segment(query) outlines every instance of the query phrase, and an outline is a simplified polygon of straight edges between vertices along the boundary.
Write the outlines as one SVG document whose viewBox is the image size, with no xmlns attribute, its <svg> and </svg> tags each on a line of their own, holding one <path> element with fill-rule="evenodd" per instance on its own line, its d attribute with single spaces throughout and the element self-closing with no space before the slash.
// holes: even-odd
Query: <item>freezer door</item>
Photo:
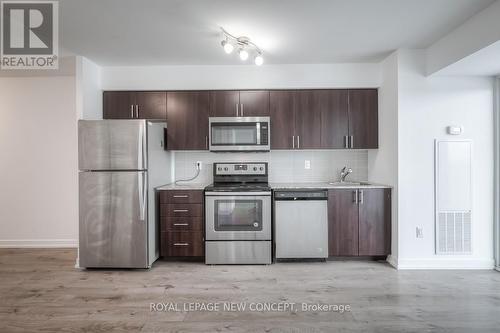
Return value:
<svg viewBox="0 0 500 333">
<path fill-rule="evenodd" d="M 79 170 L 140 170 L 147 169 L 146 138 L 146 129 L 145 120 L 80 120 L 78 124 L 79 136 Z"/>
<path fill-rule="evenodd" d="M 144 268 L 148 267 L 147 232 L 147 172 L 127 172 L 79 172 L 79 259 L 81 267 Z"/>
</svg>

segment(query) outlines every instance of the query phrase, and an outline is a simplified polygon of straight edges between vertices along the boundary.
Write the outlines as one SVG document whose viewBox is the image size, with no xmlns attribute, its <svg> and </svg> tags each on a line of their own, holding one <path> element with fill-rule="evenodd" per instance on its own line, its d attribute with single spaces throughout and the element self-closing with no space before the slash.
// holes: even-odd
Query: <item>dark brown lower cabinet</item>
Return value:
<svg viewBox="0 0 500 333">
<path fill-rule="evenodd" d="M 160 253 L 162 257 L 200 257 L 204 256 L 204 198 L 202 190 L 169 190 L 165 191 L 160 191 L 159 196 L 160 228 L 161 232 L 160 245 Z"/>
<path fill-rule="evenodd" d="M 337 189 L 329 191 L 328 205 L 329 227 L 329 256 L 385 256 L 390 254 L 391 238 L 391 190 L 383 188 L 379 189 Z"/>
<path fill-rule="evenodd" d="M 391 238 L 391 193 L 390 189 L 364 189 L 359 191 L 359 256 L 382 256 L 390 254 Z"/>
<path fill-rule="evenodd" d="M 358 206 L 355 200 L 356 194 L 356 190 L 330 190 L 328 200 L 329 235 L 329 256 L 358 256 L 358 219 L 359 215 Z"/>
</svg>

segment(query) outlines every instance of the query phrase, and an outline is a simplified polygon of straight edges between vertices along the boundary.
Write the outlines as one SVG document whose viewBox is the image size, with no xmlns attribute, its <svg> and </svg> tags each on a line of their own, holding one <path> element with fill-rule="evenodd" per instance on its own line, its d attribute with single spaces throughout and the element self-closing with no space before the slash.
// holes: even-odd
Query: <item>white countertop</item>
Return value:
<svg viewBox="0 0 500 333">
<path fill-rule="evenodd" d="M 168 184 L 157 187 L 156 186 L 156 190 L 162 191 L 163 190 L 202 190 L 209 184 L 203 183 L 182 183 L 182 182 L 178 184 L 171 183 L 173 184 Z"/>
<path fill-rule="evenodd" d="M 274 190 L 279 189 L 341 189 L 364 188 L 393 188 L 387 185 L 379 184 L 368 182 L 361 182 L 361 184 L 338 183 L 320 182 L 299 182 L 295 183 L 269 183 L 270 187 Z"/>
</svg>

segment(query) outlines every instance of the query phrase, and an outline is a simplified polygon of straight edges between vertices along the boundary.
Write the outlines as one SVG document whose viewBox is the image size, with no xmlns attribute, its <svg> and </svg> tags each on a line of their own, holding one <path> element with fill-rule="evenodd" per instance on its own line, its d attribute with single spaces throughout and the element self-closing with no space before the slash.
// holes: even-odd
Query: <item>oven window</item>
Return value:
<svg viewBox="0 0 500 333">
<path fill-rule="evenodd" d="M 211 132 L 211 145 L 257 145 L 257 128 L 256 123 L 212 123 Z"/>
<path fill-rule="evenodd" d="M 216 231 L 261 231 L 263 222 L 262 205 L 262 200 L 246 200 L 243 199 L 239 200 L 214 200 L 214 227 Z"/>
</svg>

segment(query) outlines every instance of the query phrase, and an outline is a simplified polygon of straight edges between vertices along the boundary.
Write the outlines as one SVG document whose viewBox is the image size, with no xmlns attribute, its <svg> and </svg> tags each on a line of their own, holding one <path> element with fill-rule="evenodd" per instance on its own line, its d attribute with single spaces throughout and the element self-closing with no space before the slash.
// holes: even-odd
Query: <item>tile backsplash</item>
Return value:
<svg viewBox="0 0 500 333">
<path fill-rule="evenodd" d="M 275 151 L 263 153 L 215 153 L 199 151 L 193 152 L 179 151 L 172 153 L 175 180 L 191 178 L 196 174 L 195 161 L 202 161 L 202 169 L 198 178 L 192 181 L 198 183 L 211 183 L 213 179 L 212 166 L 214 162 L 233 162 L 260 161 L 269 163 L 269 182 L 309 182 L 338 181 L 340 170 L 346 165 L 352 168 L 353 173 L 348 176 L 348 180 L 355 180 L 366 181 L 368 176 L 368 152 L 364 150 L 312 150 L 308 151 Z M 310 169 L 305 169 L 305 160 L 310 161 Z"/>
</svg>

